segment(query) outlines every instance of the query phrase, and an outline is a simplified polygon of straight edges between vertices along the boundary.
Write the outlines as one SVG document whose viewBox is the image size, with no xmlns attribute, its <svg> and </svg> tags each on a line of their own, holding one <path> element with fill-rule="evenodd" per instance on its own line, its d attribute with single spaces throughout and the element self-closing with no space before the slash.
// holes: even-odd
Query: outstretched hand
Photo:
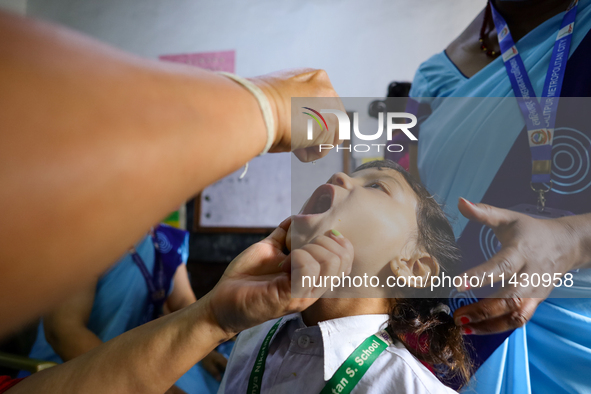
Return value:
<svg viewBox="0 0 591 394">
<path fill-rule="evenodd" d="M 479 278 L 486 277 L 480 287 L 492 284 L 488 275 L 493 274 L 493 282 L 499 281 L 504 276 L 504 289 L 497 293 L 495 298 L 486 298 L 475 303 L 458 308 L 454 313 L 454 318 L 457 325 L 461 325 L 465 334 L 486 334 L 502 332 L 520 327 L 530 320 L 538 305 L 546 298 L 564 274 L 575 267 L 579 260 L 578 251 L 580 242 L 576 233 L 566 218 L 554 219 L 536 219 L 524 214 L 483 204 L 475 204 L 461 198 L 457 206 L 461 213 L 468 219 L 477 221 L 493 229 L 502 246 L 499 252 L 486 262 L 467 271 L 468 278 L 475 276 Z M 539 281 L 540 285 L 533 287 L 531 278 L 536 274 L 551 279 L 546 287 L 543 281 Z M 518 286 L 507 284 L 515 273 Z M 469 288 L 464 284 L 457 290 L 464 291 Z"/>
<path fill-rule="evenodd" d="M 286 256 L 286 237 L 292 218 L 287 219 L 266 238 L 248 248 L 233 260 L 217 285 L 207 296 L 211 313 L 219 326 L 230 335 L 277 317 L 303 310 L 316 301 L 327 290 L 323 288 L 300 289 L 299 298 L 292 298 L 292 278 L 299 278 L 305 275 L 313 278 L 318 276 L 348 274 L 353 260 L 353 248 L 350 242 L 341 235 L 323 235 L 316 238 L 309 244 L 315 246 L 296 249 Z"/>
</svg>

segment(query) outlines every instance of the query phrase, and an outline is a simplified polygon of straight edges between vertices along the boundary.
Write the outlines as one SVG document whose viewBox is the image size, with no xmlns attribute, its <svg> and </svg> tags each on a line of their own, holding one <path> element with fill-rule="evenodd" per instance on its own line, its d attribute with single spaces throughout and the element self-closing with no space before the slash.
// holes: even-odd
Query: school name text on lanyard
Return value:
<svg viewBox="0 0 591 394">
<path fill-rule="evenodd" d="M 551 171 L 552 149 L 558 102 L 560 95 L 570 48 L 578 4 L 578 0 L 573 0 L 566 11 L 557 34 L 542 93 L 542 103 L 537 99 L 526 69 L 505 20 L 497 11 L 491 1 L 490 5 L 503 59 L 514 93 L 516 97 L 526 125 L 532 162 L 531 188 L 538 194 L 538 209 L 543 210 L 545 206 L 545 199 L 544 194 L 552 188 Z M 536 188 L 534 184 L 543 184 L 546 188 Z"/>
<path fill-rule="evenodd" d="M 369 337 L 360 344 L 338 369 L 333 376 L 326 384 L 320 394 L 330 394 L 334 393 L 345 394 L 350 393 L 381 353 L 393 342 L 391 337 L 384 329 Z M 262 381 L 263 376 L 270 343 L 272 338 L 279 327 L 282 319 L 279 319 L 270 330 L 264 340 L 257 355 L 248 383 L 247 394 L 260 394 Z"/>
</svg>

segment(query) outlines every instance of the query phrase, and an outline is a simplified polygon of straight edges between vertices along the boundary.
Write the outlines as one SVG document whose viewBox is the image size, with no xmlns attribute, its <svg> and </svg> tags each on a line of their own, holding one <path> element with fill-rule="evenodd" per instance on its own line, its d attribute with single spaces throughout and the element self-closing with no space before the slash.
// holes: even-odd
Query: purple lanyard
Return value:
<svg viewBox="0 0 591 394">
<path fill-rule="evenodd" d="M 145 280 L 150 296 L 148 300 L 148 311 L 144 320 L 146 322 L 158 317 L 162 312 L 162 308 L 166 297 L 166 293 L 164 287 L 164 272 L 162 260 L 158 253 L 156 251 L 154 270 L 154 275 L 152 276 L 148 270 L 142 258 L 134 249 L 131 253 L 131 257 L 140 270 Z M 156 246 L 155 239 L 153 239 Z"/>
<path fill-rule="evenodd" d="M 504 19 L 496 10 L 491 2 L 489 2 L 491 9 L 505 66 L 526 125 L 532 161 L 532 167 L 531 188 L 539 194 L 539 204 L 543 211 L 545 202 L 544 194 L 552 188 L 551 171 L 552 147 L 558 102 L 561 90 L 572 37 L 578 4 L 578 0 L 573 0 L 567 9 L 557 34 L 542 93 L 542 103 L 537 99 L 526 69 L 512 37 L 508 25 Z M 544 184 L 545 188 L 536 188 L 533 184 Z"/>
</svg>

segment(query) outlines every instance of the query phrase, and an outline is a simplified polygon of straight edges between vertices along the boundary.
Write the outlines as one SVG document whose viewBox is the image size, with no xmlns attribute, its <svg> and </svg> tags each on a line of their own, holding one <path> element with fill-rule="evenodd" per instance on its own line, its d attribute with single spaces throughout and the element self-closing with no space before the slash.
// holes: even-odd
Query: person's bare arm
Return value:
<svg viewBox="0 0 591 394">
<path fill-rule="evenodd" d="M 128 393 L 159 394 L 165 392 L 176 380 L 220 343 L 231 338 L 240 331 L 276 317 L 302 310 L 316 301 L 327 289 L 316 287 L 305 289 L 304 298 L 291 298 L 291 282 L 300 283 L 303 276 L 315 278 L 333 275 L 350 274 L 354 251 L 351 243 L 341 235 L 320 236 L 311 242 L 320 247 L 308 250 L 296 250 L 287 256 L 283 253 L 287 231 L 290 221 L 286 220 L 269 237 L 247 249 L 232 262 L 215 288 L 194 304 L 134 329 L 113 339 L 85 354 L 70 361 L 35 374 L 25 379 L 9 390 L 8 394 L 31 393 L 60 393 L 109 394 Z M 325 249 L 327 236 L 337 243 L 336 248 Z"/>
<path fill-rule="evenodd" d="M 111 394 L 122 393 L 164 393 L 192 366 L 228 337 L 226 332 L 220 328 L 210 314 L 206 300 L 202 301 L 180 311 L 155 320 L 127 332 L 70 361 L 32 375 L 9 390 L 9 394 L 26 393 L 107 393 Z"/>
<path fill-rule="evenodd" d="M 46 340 L 63 360 L 67 361 L 79 356 L 93 349 L 103 343 L 100 338 L 87 327 L 94 301 L 96 288 L 96 280 L 95 282 L 60 305 L 50 313 L 44 317 L 43 321 Z"/>
<path fill-rule="evenodd" d="M 90 351 L 103 343 L 101 339 L 87 327 L 92 310 L 96 291 L 96 281 L 81 292 L 70 298 L 44 317 L 44 329 L 47 342 L 51 345 L 55 352 L 65 361 L 69 361 Z M 165 394 L 180 394 L 186 392 L 173 385 Z"/>
<path fill-rule="evenodd" d="M 0 155 L 2 159 L 0 167 L 0 258 L 2 273 L 0 277 L 0 299 L 13 301 L 0 304 L 0 336 L 32 317 L 40 314 L 83 287 L 134 244 L 151 226 L 208 185 L 239 168 L 262 151 L 267 139 L 266 129 L 258 102 L 249 91 L 225 77 L 193 67 L 144 59 L 128 54 L 61 27 L 0 12 Z M 284 151 L 334 140 L 335 127 L 330 126 L 325 141 L 302 141 L 291 147 L 290 98 L 311 96 L 332 97 L 336 95 L 325 72 L 307 69 L 251 79 L 270 100 L 277 127 L 272 151 Z"/>
<path fill-rule="evenodd" d="M 166 306 L 169 311 L 174 312 L 196 302 L 196 297 L 192 289 L 189 278 L 186 265 L 182 263 L 177 269 L 174 276 L 173 289 L 166 301 Z M 221 381 L 221 375 L 225 370 L 227 363 L 227 359 L 220 353 L 215 350 L 213 350 L 201 360 L 201 366 L 216 380 Z"/>
</svg>

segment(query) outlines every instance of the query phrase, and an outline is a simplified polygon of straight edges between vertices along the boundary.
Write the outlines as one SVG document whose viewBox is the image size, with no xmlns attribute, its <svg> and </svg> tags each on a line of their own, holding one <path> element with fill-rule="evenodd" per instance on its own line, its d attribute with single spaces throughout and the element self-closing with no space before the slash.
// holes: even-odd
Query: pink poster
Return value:
<svg viewBox="0 0 591 394">
<path fill-rule="evenodd" d="M 234 49 L 229 51 L 206 52 L 170 55 L 163 55 L 159 57 L 160 60 L 169 61 L 188 64 L 212 71 L 222 71 L 234 73 L 235 71 L 235 53 Z"/>
</svg>

